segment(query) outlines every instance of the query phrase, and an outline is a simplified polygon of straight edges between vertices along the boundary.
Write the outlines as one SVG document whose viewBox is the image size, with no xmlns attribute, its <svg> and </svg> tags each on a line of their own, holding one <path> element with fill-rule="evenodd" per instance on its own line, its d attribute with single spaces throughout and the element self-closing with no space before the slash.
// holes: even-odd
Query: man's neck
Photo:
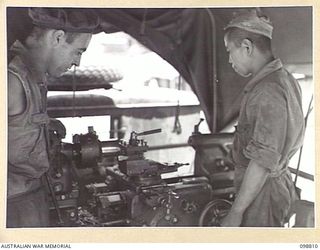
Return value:
<svg viewBox="0 0 320 250">
<path fill-rule="evenodd" d="M 28 66 L 32 72 L 40 77 L 44 77 L 46 73 L 46 67 L 47 63 L 44 59 L 45 57 L 44 52 L 40 49 L 42 48 L 30 48 L 26 50 L 26 54 L 24 56 L 26 61 L 29 65 Z"/>
<path fill-rule="evenodd" d="M 255 75 L 263 68 L 268 64 L 274 60 L 276 60 L 275 59 L 272 53 L 267 53 L 269 54 L 261 54 L 257 55 L 255 61 L 254 59 L 252 74 Z"/>
</svg>

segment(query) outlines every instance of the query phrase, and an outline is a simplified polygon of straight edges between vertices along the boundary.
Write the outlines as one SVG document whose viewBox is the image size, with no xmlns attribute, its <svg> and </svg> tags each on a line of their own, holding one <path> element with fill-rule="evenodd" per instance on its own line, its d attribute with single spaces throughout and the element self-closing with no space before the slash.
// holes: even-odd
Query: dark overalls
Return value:
<svg viewBox="0 0 320 250">
<path fill-rule="evenodd" d="M 276 59 L 267 65 L 251 79 L 244 89 L 244 97 L 241 104 L 240 114 L 233 145 L 232 156 L 235 166 L 235 184 L 236 190 L 240 189 L 243 178 L 250 161 L 254 161 L 261 167 L 268 169 L 269 173 L 268 177 L 262 189 L 255 199 L 246 210 L 244 214 L 241 226 L 254 227 L 270 227 L 283 226 L 291 212 L 292 206 L 297 198 L 288 165 L 290 159 L 302 144 L 304 132 L 304 119 L 301 101 L 301 91 L 297 81 L 283 68 L 280 60 Z"/>
<path fill-rule="evenodd" d="M 8 156 L 7 189 L 7 227 L 37 227 L 48 226 L 48 206 L 46 189 L 42 181 L 43 175 L 49 168 L 49 163 L 46 138 L 47 134 L 47 127 L 49 120 L 46 110 L 46 87 L 44 75 L 36 74 L 32 69 L 32 64 L 27 62 L 27 51 L 20 42 L 16 41 L 12 47 L 15 56 L 10 62 L 8 68 L 8 74 L 12 74 L 19 79 L 23 87 L 26 99 L 26 108 L 21 114 L 8 117 Z"/>
</svg>

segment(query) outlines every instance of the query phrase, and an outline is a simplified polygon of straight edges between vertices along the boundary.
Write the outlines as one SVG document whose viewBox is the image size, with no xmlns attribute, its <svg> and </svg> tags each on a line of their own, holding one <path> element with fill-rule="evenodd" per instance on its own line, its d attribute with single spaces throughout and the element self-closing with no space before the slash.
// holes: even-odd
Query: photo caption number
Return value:
<svg viewBox="0 0 320 250">
<path fill-rule="evenodd" d="M 318 244 L 300 244 L 300 248 L 303 249 L 317 249 L 318 248 Z"/>
</svg>

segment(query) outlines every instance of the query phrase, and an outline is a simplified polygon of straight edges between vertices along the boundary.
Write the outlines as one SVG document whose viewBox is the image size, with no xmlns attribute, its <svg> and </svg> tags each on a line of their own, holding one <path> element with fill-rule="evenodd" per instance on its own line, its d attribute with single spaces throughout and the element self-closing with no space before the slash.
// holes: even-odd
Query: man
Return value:
<svg viewBox="0 0 320 250">
<path fill-rule="evenodd" d="M 7 197 L 7 227 L 37 227 L 48 226 L 48 213 L 47 194 L 45 186 L 44 175 L 49 167 L 49 155 L 48 128 L 50 124 L 46 109 L 46 78 L 59 76 L 74 65 L 79 66 L 82 53 L 86 50 L 91 39 L 93 31 L 98 25 L 98 20 L 92 15 L 78 9 L 34 8 L 29 8 L 28 13 L 34 25 L 32 32 L 22 41 L 16 41 L 9 50 L 13 55 L 8 67 L 8 174 Z"/>
<path fill-rule="evenodd" d="M 231 154 L 235 167 L 235 177 L 234 182 L 237 193 L 236 198 L 229 213 L 222 221 L 221 226 L 268 227 L 280 227 L 284 225 L 290 215 L 293 204 L 297 198 L 294 185 L 288 167 L 289 160 L 302 144 L 304 131 L 304 120 L 301 101 L 301 91 L 298 83 L 289 72 L 284 69 L 280 60 L 274 58 L 271 48 L 272 31 L 273 27 L 265 16 L 260 16 L 254 11 L 240 15 L 231 21 L 226 28 L 224 40 L 226 48 L 229 54 L 229 61 L 234 69 L 240 76 L 251 77 L 244 90 L 242 101 Z"/>
</svg>

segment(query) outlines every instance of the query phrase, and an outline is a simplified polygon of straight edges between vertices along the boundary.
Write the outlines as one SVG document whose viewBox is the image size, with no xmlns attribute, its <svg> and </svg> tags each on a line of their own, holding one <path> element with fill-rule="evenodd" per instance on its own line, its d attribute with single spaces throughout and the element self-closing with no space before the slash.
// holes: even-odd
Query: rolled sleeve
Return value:
<svg viewBox="0 0 320 250">
<path fill-rule="evenodd" d="M 247 112 L 250 124 L 252 124 L 252 136 L 249 141 L 248 145 L 244 148 L 243 153 L 248 159 L 253 160 L 260 165 L 271 170 L 275 170 L 276 166 L 278 165 L 281 158 L 281 153 L 284 146 L 286 136 L 287 124 L 287 115 L 286 102 L 284 97 L 274 84 L 271 83 L 258 93 L 252 96 L 247 106 Z"/>
<path fill-rule="evenodd" d="M 249 144 L 244 150 L 244 154 L 248 159 L 253 160 L 260 166 L 261 166 L 268 169 L 270 169 L 271 172 L 278 163 L 281 157 L 281 154 L 271 149 L 271 147 L 267 145 L 260 144 L 259 142 L 251 140 Z"/>
</svg>

